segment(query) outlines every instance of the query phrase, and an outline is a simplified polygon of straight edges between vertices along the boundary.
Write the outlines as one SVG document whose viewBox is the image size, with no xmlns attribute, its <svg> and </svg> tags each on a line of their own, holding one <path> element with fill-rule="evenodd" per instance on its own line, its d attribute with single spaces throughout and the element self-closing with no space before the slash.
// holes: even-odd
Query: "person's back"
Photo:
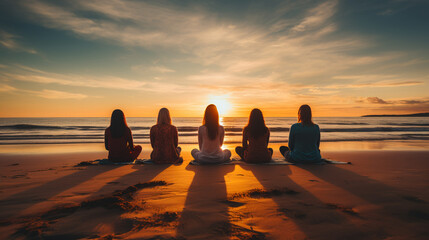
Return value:
<svg viewBox="0 0 429 240">
<path fill-rule="evenodd" d="M 134 145 L 131 131 L 129 127 L 127 126 L 124 113 L 121 110 L 117 109 L 112 112 L 111 123 L 109 127 L 105 131 L 105 147 L 109 152 L 108 157 L 111 161 L 118 162 L 123 162 L 132 161 L 136 159 L 142 150 L 141 146 L 137 145 Z"/>
<path fill-rule="evenodd" d="M 248 128 L 245 128 L 243 132 L 243 137 L 248 141 L 248 145 L 246 149 L 244 151 L 244 161 L 257 163 L 258 162 L 269 162 L 271 159 L 272 153 L 268 148 L 268 142 L 270 133 L 268 129 L 267 130 L 263 135 L 256 137 L 256 138 L 252 136 Z"/>
<path fill-rule="evenodd" d="M 117 137 L 113 137 L 109 126 L 105 131 L 105 135 L 108 140 L 108 147 L 109 153 L 108 158 L 111 159 L 117 159 L 122 157 L 126 155 L 129 151 L 128 143 L 128 139 L 131 137 L 131 133 L 129 128 L 126 128 L 124 134 L 121 136 Z"/>
<path fill-rule="evenodd" d="M 204 125 L 199 127 L 198 134 L 202 141 L 201 148 L 200 150 L 205 154 L 210 155 L 217 154 L 221 152 L 222 152 L 221 146 L 222 146 L 221 142 L 223 142 L 224 134 L 224 127 L 220 125 L 219 126 L 218 131 L 218 135 L 213 139 L 210 138 L 208 134 L 208 130 L 206 126 L 205 127 Z"/>
<path fill-rule="evenodd" d="M 302 124 L 304 123 L 296 123 L 292 125 L 290 130 L 289 139 L 290 157 L 295 161 L 310 162 L 316 162 L 320 161 L 321 157 L 319 149 L 320 141 L 320 130 L 318 124 L 306 125 Z"/>
<path fill-rule="evenodd" d="M 231 156 L 231 152 L 228 149 L 222 150 L 221 147 L 223 144 L 225 131 L 223 126 L 219 125 L 219 117 L 217 109 L 215 105 L 211 104 L 207 106 L 205 111 L 203 121 L 203 125 L 199 127 L 198 132 L 198 139 L 199 149 L 192 149 L 191 154 L 196 161 L 205 164 L 214 164 L 229 161 Z"/>
<path fill-rule="evenodd" d="M 158 124 L 153 126 L 150 130 L 150 138 L 153 151 L 151 154 L 151 159 L 156 163 L 176 163 L 179 157 L 179 154 L 177 150 L 178 144 L 178 134 L 177 129 L 175 126 L 168 124 Z"/>
</svg>

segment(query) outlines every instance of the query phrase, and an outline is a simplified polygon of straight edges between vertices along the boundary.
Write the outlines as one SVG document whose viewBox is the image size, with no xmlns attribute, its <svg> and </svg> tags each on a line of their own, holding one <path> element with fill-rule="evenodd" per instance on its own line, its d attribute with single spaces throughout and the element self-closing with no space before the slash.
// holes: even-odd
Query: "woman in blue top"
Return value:
<svg viewBox="0 0 429 240">
<path fill-rule="evenodd" d="M 320 142 L 320 130 L 318 125 L 312 122 L 312 115 L 310 106 L 306 105 L 302 105 L 299 109 L 298 114 L 298 123 L 293 124 L 290 129 L 288 143 L 289 147 L 283 146 L 280 147 L 280 151 L 283 156 L 290 162 L 302 163 L 317 163 L 322 161 L 320 152 L 319 148 Z"/>
</svg>

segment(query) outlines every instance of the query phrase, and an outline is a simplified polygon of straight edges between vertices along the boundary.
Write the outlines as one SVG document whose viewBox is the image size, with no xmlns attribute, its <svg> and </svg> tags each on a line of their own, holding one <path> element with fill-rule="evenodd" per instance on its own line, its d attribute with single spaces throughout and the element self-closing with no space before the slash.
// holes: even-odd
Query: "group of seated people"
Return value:
<svg viewBox="0 0 429 240">
<path fill-rule="evenodd" d="M 288 147 L 282 146 L 278 149 L 288 162 L 303 163 L 316 163 L 322 161 L 319 148 L 320 142 L 320 130 L 317 124 L 312 123 L 312 115 L 310 106 L 306 105 L 302 105 L 299 109 L 298 114 L 298 122 L 291 126 L 289 134 Z M 231 151 L 227 149 L 222 150 L 225 132 L 224 127 L 219 124 L 219 115 L 215 105 L 211 104 L 206 107 L 202 124 L 198 130 L 198 139 L 199 149 L 192 149 L 191 154 L 196 161 L 202 164 L 214 164 L 230 161 L 231 155 Z M 268 147 L 270 135 L 270 130 L 266 125 L 261 110 L 254 108 L 250 114 L 248 124 L 243 128 L 242 146 L 236 147 L 235 151 L 240 156 L 243 161 L 250 163 L 263 163 L 271 161 L 273 153 L 273 149 Z M 151 160 L 155 163 L 177 163 L 183 161 L 180 155 L 181 149 L 178 145 L 178 132 L 176 127 L 172 123 L 168 108 L 162 108 L 159 112 L 156 125 L 152 126 L 150 130 L 150 140 L 153 150 L 151 153 Z M 121 162 L 134 161 L 142 151 L 142 147 L 138 145 L 134 145 L 131 131 L 126 122 L 124 113 L 118 109 L 113 111 L 111 118 L 111 124 L 105 131 L 105 147 L 109 152 L 108 158 L 114 162 Z"/>
</svg>

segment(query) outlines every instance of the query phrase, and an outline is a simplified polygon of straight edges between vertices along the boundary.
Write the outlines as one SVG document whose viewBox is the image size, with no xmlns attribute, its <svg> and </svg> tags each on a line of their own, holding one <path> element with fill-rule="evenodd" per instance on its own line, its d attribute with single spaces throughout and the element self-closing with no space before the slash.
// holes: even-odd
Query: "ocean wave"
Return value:
<svg viewBox="0 0 429 240">
<path fill-rule="evenodd" d="M 329 125 L 370 125 L 369 123 L 353 122 L 321 122 L 318 124 Z"/>
<path fill-rule="evenodd" d="M 0 138 L 0 145 L 23 144 L 73 144 L 98 143 L 103 144 L 103 138 L 60 138 L 58 135 L 58 138 L 30 138 L 4 139 Z M 342 137 L 331 139 L 322 139 L 321 142 L 345 142 L 368 141 L 374 141 L 397 140 L 429 140 L 429 134 L 401 134 L 399 135 L 391 135 L 383 137 L 372 137 L 362 138 Z M 149 144 L 151 139 L 147 138 L 135 138 L 134 141 L 135 144 Z M 193 140 L 187 139 L 181 140 L 179 137 L 179 144 L 198 144 L 197 139 Z M 271 139 L 269 143 L 283 143 L 287 144 L 288 141 L 287 137 L 283 139 Z M 225 140 L 224 143 L 227 144 L 241 144 L 240 140 L 233 139 L 229 140 Z"/>
<path fill-rule="evenodd" d="M 323 128 L 322 127 L 321 132 L 403 132 L 407 131 L 412 132 L 424 132 L 429 131 L 429 128 L 413 127 L 375 127 L 373 128 Z"/>
</svg>

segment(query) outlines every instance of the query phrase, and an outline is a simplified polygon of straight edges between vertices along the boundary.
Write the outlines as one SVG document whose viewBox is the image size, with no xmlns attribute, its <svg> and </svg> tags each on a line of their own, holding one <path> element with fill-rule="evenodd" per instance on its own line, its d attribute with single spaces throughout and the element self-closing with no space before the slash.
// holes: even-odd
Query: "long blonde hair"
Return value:
<svg viewBox="0 0 429 240">
<path fill-rule="evenodd" d="M 167 124 L 171 125 L 172 123 L 169 111 L 167 108 L 161 108 L 159 111 L 158 117 L 157 120 L 157 124 Z"/>
</svg>

